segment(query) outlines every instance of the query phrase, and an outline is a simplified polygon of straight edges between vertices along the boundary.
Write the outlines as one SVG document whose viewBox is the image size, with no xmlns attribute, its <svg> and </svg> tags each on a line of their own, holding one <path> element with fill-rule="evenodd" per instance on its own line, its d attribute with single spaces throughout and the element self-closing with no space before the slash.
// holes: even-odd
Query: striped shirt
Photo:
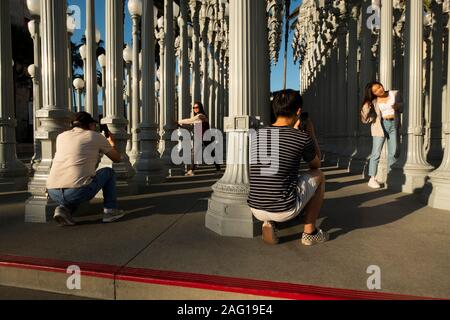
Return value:
<svg viewBox="0 0 450 320">
<path fill-rule="evenodd" d="M 250 163 L 250 191 L 248 199 L 248 203 L 251 208 L 277 213 L 291 210 L 296 204 L 296 190 L 298 179 L 300 172 L 300 162 L 303 160 L 308 163 L 314 160 L 316 153 L 312 139 L 308 134 L 293 128 L 287 127 L 268 127 L 259 130 L 250 135 L 251 142 Z"/>
</svg>

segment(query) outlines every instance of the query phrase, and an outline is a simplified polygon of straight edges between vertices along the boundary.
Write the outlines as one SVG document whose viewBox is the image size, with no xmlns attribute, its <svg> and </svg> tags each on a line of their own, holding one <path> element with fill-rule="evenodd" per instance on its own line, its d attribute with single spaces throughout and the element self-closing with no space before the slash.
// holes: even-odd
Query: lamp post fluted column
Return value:
<svg viewBox="0 0 450 320">
<path fill-rule="evenodd" d="M 160 138 L 158 132 L 158 126 L 156 122 L 155 103 L 155 87 L 154 83 L 155 75 L 155 52 L 154 27 L 154 0 L 143 0 L 143 8 L 142 55 L 143 59 L 142 64 L 142 86 L 147 90 L 143 90 L 142 101 L 142 121 L 140 125 L 141 131 L 139 135 L 141 146 L 141 151 L 136 161 L 134 166 L 136 170 L 136 179 L 139 186 L 148 186 L 154 183 L 160 182 L 164 179 L 162 171 L 162 163 L 158 149 L 158 142 Z"/>
<path fill-rule="evenodd" d="M 192 78 L 192 106 L 195 101 L 199 101 L 201 98 L 200 75 L 200 58 L 199 54 L 200 26 L 200 16 L 201 2 L 194 0 L 190 0 L 189 4 L 191 9 L 191 17 L 194 31 L 192 37 L 192 53 L 193 57 Z"/>
<path fill-rule="evenodd" d="M 422 91 L 423 87 L 423 0 L 407 1 L 408 45 L 409 76 L 408 79 L 408 102 L 404 107 L 404 124 L 407 128 L 407 133 L 404 137 L 403 143 L 404 147 L 401 154 L 399 161 L 393 165 L 392 173 L 388 176 L 388 188 L 396 191 L 400 191 L 406 193 L 414 193 L 422 190 L 425 184 L 426 178 L 433 168 L 431 165 L 426 162 L 423 148 L 424 140 L 423 113 L 422 115 L 423 99 Z"/>
<path fill-rule="evenodd" d="M 201 36 L 202 50 L 201 49 L 202 81 L 201 94 L 202 102 L 208 115 L 210 113 L 209 102 L 209 91 L 208 74 L 209 70 L 208 65 L 208 35 L 209 19 L 207 15 L 207 10 L 208 4 L 205 0 L 202 5 L 200 17 Z"/>
<path fill-rule="evenodd" d="M 50 220 L 53 215 L 56 204 L 48 198 L 46 184 L 56 149 L 56 138 L 62 132 L 68 129 L 71 113 L 67 107 L 68 101 L 67 78 L 67 53 L 66 48 L 67 44 L 66 17 L 66 2 L 57 0 L 41 0 L 42 60 L 42 78 L 43 108 L 37 111 L 37 117 L 41 123 L 37 133 L 37 138 L 41 140 L 42 152 L 42 158 L 29 185 L 28 189 L 31 194 L 25 205 L 25 221 L 44 223 Z M 2 7 L 6 1 L 1 1 Z"/>
<path fill-rule="evenodd" d="M 163 67 L 164 81 L 163 88 L 164 86 L 164 98 L 163 102 L 164 106 L 164 125 L 162 137 L 162 143 L 163 143 L 161 151 L 163 161 L 169 175 L 171 174 L 170 169 L 173 165 L 171 157 L 172 150 L 176 143 L 177 142 L 172 141 L 172 132 L 176 129 L 175 120 L 175 63 L 174 59 L 175 55 L 174 40 L 173 0 L 164 0 L 164 63 Z"/>
<path fill-rule="evenodd" d="M 133 40 L 132 55 L 132 77 L 131 75 L 132 83 L 131 106 L 131 132 L 132 136 L 131 141 L 131 149 L 128 155 L 129 155 L 131 164 L 134 164 L 139 155 L 140 149 L 139 135 L 140 129 L 139 130 L 140 116 L 140 81 L 139 58 L 139 43 L 140 33 L 139 26 L 142 12 L 136 12 L 139 10 L 133 7 L 129 7 L 132 20 L 132 36 Z M 141 1 L 139 5 L 142 5 Z"/>
<path fill-rule="evenodd" d="M 106 74 L 106 56 L 105 54 L 101 54 L 98 59 L 102 71 L 101 75 L 102 75 L 101 81 L 102 97 L 102 103 L 103 115 L 106 107 L 106 80 L 105 82 Z"/>
<path fill-rule="evenodd" d="M 337 140 L 337 146 L 336 153 L 339 154 L 339 167 L 348 168 L 349 162 L 349 156 L 345 154 L 344 155 L 346 139 L 346 126 L 347 122 L 346 117 L 348 104 L 347 103 L 347 32 L 348 28 L 344 19 L 341 19 L 337 32 L 338 44 L 338 60 L 337 62 L 338 80 L 336 84 L 338 88 L 337 95 L 339 108 L 336 113 L 337 124 L 336 128 Z M 341 14 L 345 14 L 342 11 Z"/>
<path fill-rule="evenodd" d="M 368 83 L 374 80 L 374 67 L 371 48 L 372 48 L 372 31 L 367 26 L 367 22 L 369 18 L 368 10 L 372 4 L 372 0 L 364 0 L 361 5 L 361 15 L 360 24 L 361 32 L 361 52 L 359 60 L 360 64 L 360 69 L 359 86 L 361 93 L 359 100 L 362 101 L 363 97 L 363 91 Z M 352 160 L 350 167 L 350 171 L 356 173 L 360 173 L 365 177 L 368 166 L 368 160 L 371 153 L 372 138 L 370 131 L 370 126 L 363 124 L 358 120 L 357 136 L 358 134 L 357 143 L 357 151 Z"/>
<path fill-rule="evenodd" d="M 229 117 L 225 119 L 225 130 L 227 134 L 227 164 L 226 171 L 222 179 L 213 186 L 213 194 L 209 202 L 208 211 L 206 215 L 206 227 L 223 236 L 230 236 L 251 238 L 261 233 L 260 223 L 256 222 L 247 203 L 249 188 L 248 164 L 249 130 L 254 123 L 249 116 L 251 106 L 256 102 L 256 97 L 252 93 L 259 84 L 254 79 L 254 74 L 260 66 L 253 56 L 257 49 L 252 45 L 257 39 L 259 30 L 254 22 L 255 14 L 264 14 L 264 10 L 260 11 L 254 9 L 258 1 L 250 0 L 230 0 L 230 90 Z"/>
<path fill-rule="evenodd" d="M 108 125 L 109 129 L 116 139 L 116 148 L 121 155 L 122 159 L 121 163 L 112 163 L 107 157 L 103 157 L 100 167 L 110 167 L 114 169 L 117 179 L 117 190 L 119 195 L 125 195 L 133 193 L 134 186 L 131 179 L 135 176 L 135 172 L 126 153 L 126 146 L 129 135 L 126 130 L 128 122 L 124 117 L 123 90 L 123 53 L 124 21 L 123 0 L 106 0 L 106 68 L 106 109 L 105 116 L 101 121 L 102 124 Z"/>
<path fill-rule="evenodd" d="M 450 195 L 450 111 L 447 109 L 446 116 L 443 122 L 443 132 L 445 136 L 444 142 L 445 144 L 445 150 L 443 159 L 440 167 L 429 175 L 430 179 L 424 191 L 424 195 L 430 207 L 443 210 L 450 210 L 450 201 L 449 203 Z M 448 50 L 448 73 L 450 76 L 450 50 Z M 447 89 L 446 93 L 447 95 L 447 104 L 450 100 L 450 90 Z M 450 8 L 450 0 L 445 0 L 446 8 Z M 450 88 L 450 78 L 448 75 L 447 80 L 447 88 Z M 447 24 L 447 28 L 450 29 L 450 19 Z M 447 41 L 449 42 L 449 48 L 450 46 L 450 36 Z"/>
<path fill-rule="evenodd" d="M 210 49 L 208 52 L 208 58 L 210 70 L 208 77 L 209 93 L 209 102 L 208 102 L 210 110 L 210 114 L 209 115 L 211 127 L 216 127 L 215 119 L 216 121 L 216 114 L 215 97 L 216 93 L 215 86 L 215 52 L 216 32 L 214 31 L 214 27 L 213 20 L 210 21 L 209 32 L 208 37 L 210 41 Z"/>
<path fill-rule="evenodd" d="M 381 19 L 380 42 L 380 64 L 379 69 L 380 77 L 380 81 L 384 86 L 386 90 L 393 90 L 393 35 L 393 0 L 383 0 L 381 10 Z M 387 179 L 388 167 L 387 145 L 385 142 L 381 156 L 378 169 L 377 181 L 384 183 Z"/>
<path fill-rule="evenodd" d="M 188 50 L 189 44 L 187 23 L 188 21 L 188 0 L 180 0 L 180 16 L 178 19 L 180 30 L 180 85 L 179 106 L 180 110 L 179 115 L 183 118 L 188 118 L 191 113 L 190 106 L 189 81 L 190 76 L 189 59 Z"/>
<path fill-rule="evenodd" d="M 393 80 L 393 69 L 392 65 L 393 57 L 393 0 L 383 0 L 381 10 L 381 20 L 380 43 L 380 82 L 384 85 L 386 90 L 392 90 Z"/>
<path fill-rule="evenodd" d="M 357 24 L 359 13 L 358 14 L 359 8 L 355 2 L 350 8 L 350 14 L 348 20 L 348 54 L 347 101 L 348 105 L 347 110 L 347 139 L 345 155 L 349 157 L 348 170 L 351 166 L 351 163 L 356 152 L 357 144 L 357 126 L 359 119 L 357 114 L 353 106 L 358 106 L 358 67 L 357 69 L 358 62 L 357 58 L 358 52 L 358 47 Z"/>
<path fill-rule="evenodd" d="M 32 74 L 33 86 L 33 115 L 34 149 L 34 153 L 33 157 L 31 161 L 31 167 L 34 172 L 37 166 L 41 159 L 41 148 L 40 141 L 36 137 L 36 133 L 39 126 L 39 122 L 36 116 L 37 110 L 41 109 L 42 105 L 41 77 L 41 47 L 40 24 L 40 18 L 38 14 L 33 15 L 33 19 L 29 23 L 29 30 L 33 40 L 34 55 L 33 76 Z"/>
<path fill-rule="evenodd" d="M 96 61 L 97 63 L 96 52 L 97 47 L 96 38 L 95 15 L 95 0 L 86 0 L 86 58 L 85 79 L 86 83 L 85 110 L 92 115 L 94 119 L 98 119 L 98 108 L 97 85 L 97 68 Z"/>
<path fill-rule="evenodd" d="M 74 91 L 72 86 L 73 80 L 73 70 L 72 47 L 72 43 L 71 39 L 75 30 L 76 25 L 76 21 L 74 17 L 67 15 L 67 30 L 68 34 L 67 49 L 68 64 L 67 65 L 68 73 L 67 77 L 68 89 L 67 87 L 68 93 L 68 109 L 73 112 L 74 110 Z"/>
<path fill-rule="evenodd" d="M 254 9 L 260 12 L 256 16 L 255 22 L 260 29 L 258 33 L 259 38 L 255 44 L 258 46 L 257 57 L 260 67 L 258 71 L 260 71 L 254 75 L 258 78 L 256 79 L 260 84 L 257 88 L 258 101 L 256 106 L 257 110 L 256 114 L 254 116 L 260 117 L 260 121 L 265 125 L 270 125 L 271 118 L 270 117 L 270 61 L 269 44 L 268 35 L 267 20 L 266 1 L 260 1 Z M 224 7 L 222 7 L 221 13 L 224 14 Z M 264 10 L 264 15 L 260 14 L 261 10 Z M 261 6 L 265 9 L 260 8 Z"/>
<path fill-rule="evenodd" d="M 24 164 L 18 160 L 16 150 L 16 139 L 15 130 L 17 123 L 14 117 L 14 106 L 12 97 L 13 95 L 13 70 L 11 66 L 12 58 L 12 46 L 10 18 L 9 1 L 0 1 L 0 68 L 1 72 L 0 81 L 0 191 L 8 191 L 26 188 L 26 184 L 28 171 Z"/>
<path fill-rule="evenodd" d="M 220 50 L 221 46 L 220 37 L 216 35 L 215 44 L 214 57 L 213 62 L 214 60 L 214 80 L 215 88 L 214 86 L 215 91 L 214 98 L 214 116 L 215 116 L 212 127 L 216 129 L 219 125 L 219 122 L 221 122 L 221 119 L 219 118 L 220 110 L 220 99 L 221 101 L 220 93 L 221 95 L 220 86 Z"/>
<path fill-rule="evenodd" d="M 162 22 L 161 24 L 159 19 L 158 25 L 158 29 L 157 36 L 159 48 L 159 57 L 160 63 L 158 75 L 160 87 L 159 94 L 159 113 L 158 111 L 159 116 L 158 121 L 159 119 L 159 133 L 161 137 L 164 131 L 165 118 L 165 114 L 164 107 L 165 109 L 164 97 L 166 84 L 165 83 L 164 65 L 165 47 L 165 34 L 163 24 Z M 161 138 L 158 148 L 160 155 L 163 151 L 163 141 Z M 159 18 L 164 20 L 164 17 Z"/>
<path fill-rule="evenodd" d="M 431 82 L 432 86 L 431 91 L 430 138 L 430 147 L 427 155 L 427 159 L 432 165 L 439 166 L 441 162 L 443 155 L 442 124 L 444 122 L 442 108 L 443 88 L 443 80 L 442 71 L 444 67 L 443 63 L 444 57 L 443 43 L 444 23 L 444 15 L 442 5 L 439 1 L 431 1 L 431 7 L 433 11 L 433 19 L 435 20 L 432 38 L 433 43 L 432 47 L 431 72 Z"/>
<path fill-rule="evenodd" d="M 132 137 L 132 79 L 131 73 L 132 61 L 132 49 L 127 45 L 123 51 L 123 57 L 125 65 L 126 83 L 125 95 L 126 111 L 126 118 L 128 122 L 127 128 L 127 132 L 130 138 Z M 131 151 L 132 147 L 132 143 L 131 139 L 128 139 L 126 149 L 128 155 Z"/>
</svg>

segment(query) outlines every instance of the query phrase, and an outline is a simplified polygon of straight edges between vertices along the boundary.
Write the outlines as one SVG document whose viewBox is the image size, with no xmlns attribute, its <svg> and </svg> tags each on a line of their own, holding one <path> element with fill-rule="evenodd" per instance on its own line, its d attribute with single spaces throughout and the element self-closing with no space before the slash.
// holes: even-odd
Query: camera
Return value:
<svg viewBox="0 0 450 320">
<path fill-rule="evenodd" d="M 100 132 L 104 134 L 106 138 L 109 138 L 110 136 L 110 132 L 108 126 L 106 124 L 102 124 L 101 126 L 100 124 Z"/>
</svg>

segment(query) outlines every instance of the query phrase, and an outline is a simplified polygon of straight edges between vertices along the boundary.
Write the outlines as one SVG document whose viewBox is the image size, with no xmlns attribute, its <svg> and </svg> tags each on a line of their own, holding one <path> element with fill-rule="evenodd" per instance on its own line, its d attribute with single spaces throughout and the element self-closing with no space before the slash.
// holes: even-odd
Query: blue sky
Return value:
<svg viewBox="0 0 450 320">
<path fill-rule="evenodd" d="M 293 51 L 291 46 L 291 42 L 293 35 L 291 31 L 290 38 L 290 42 L 288 46 L 288 56 L 287 79 L 287 87 L 298 90 L 299 88 L 299 70 L 298 65 L 295 65 L 293 61 Z M 273 91 L 282 89 L 283 83 L 283 66 L 284 44 L 281 45 L 280 58 L 278 64 L 272 68 L 271 89 Z M 105 0 L 95 0 L 96 10 L 96 24 L 101 33 L 102 40 L 105 40 L 105 17 L 104 8 Z M 80 7 L 81 11 L 81 29 L 76 31 L 72 39 L 75 43 L 79 43 L 85 29 L 85 0 L 68 0 L 68 5 L 76 5 Z M 128 12 L 126 12 L 125 33 L 125 42 L 131 45 L 131 20 Z M 300 4 L 302 0 L 292 0 L 291 9 L 292 10 Z M 256 0 L 260 2 L 264 0 Z"/>
</svg>

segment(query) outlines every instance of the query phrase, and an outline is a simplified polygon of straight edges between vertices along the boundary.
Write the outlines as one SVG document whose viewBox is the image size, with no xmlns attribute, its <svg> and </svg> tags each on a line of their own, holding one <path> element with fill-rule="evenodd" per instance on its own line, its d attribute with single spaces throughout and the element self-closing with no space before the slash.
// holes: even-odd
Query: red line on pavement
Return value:
<svg viewBox="0 0 450 320">
<path fill-rule="evenodd" d="M 189 288 L 227 292 L 277 298 L 304 300 L 421 300 L 429 298 L 386 293 L 331 288 L 269 281 L 237 278 L 213 275 L 208 275 L 180 272 L 122 267 L 109 265 L 58 260 L 8 255 L 0 255 L 0 267 L 37 270 L 41 271 L 59 273 L 66 273 L 67 268 L 72 265 L 79 266 L 82 275 L 99 278 L 113 279 L 117 281 L 123 281 Z"/>
</svg>

